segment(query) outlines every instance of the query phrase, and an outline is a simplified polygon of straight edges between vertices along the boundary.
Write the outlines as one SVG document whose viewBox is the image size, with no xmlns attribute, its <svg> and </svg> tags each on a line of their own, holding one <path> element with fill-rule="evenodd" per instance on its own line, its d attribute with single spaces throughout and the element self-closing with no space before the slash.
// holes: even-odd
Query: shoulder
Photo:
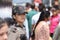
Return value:
<svg viewBox="0 0 60 40">
<path fill-rule="evenodd" d="M 46 29 L 47 28 L 49 28 L 49 26 L 46 22 L 42 21 L 37 25 L 41 28 L 42 28 L 42 27 Z"/>
</svg>

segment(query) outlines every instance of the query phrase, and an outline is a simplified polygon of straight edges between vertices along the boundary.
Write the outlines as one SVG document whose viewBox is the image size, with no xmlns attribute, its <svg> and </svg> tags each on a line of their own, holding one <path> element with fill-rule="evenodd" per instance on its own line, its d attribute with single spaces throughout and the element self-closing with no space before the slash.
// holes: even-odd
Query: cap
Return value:
<svg viewBox="0 0 60 40">
<path fill-rule="evenodd" d="M 51 11 L 56 11 L 56 9 L 54 8 L 52 8 Z"/>
<path fill-rule="evenodd" d="M 17 6 L 13 7 L 13 14 L 20 14 L 18 15 L 22 14 L 25 14 L 26 12 L 24 7 L 22 6 Z"/>
</svg>

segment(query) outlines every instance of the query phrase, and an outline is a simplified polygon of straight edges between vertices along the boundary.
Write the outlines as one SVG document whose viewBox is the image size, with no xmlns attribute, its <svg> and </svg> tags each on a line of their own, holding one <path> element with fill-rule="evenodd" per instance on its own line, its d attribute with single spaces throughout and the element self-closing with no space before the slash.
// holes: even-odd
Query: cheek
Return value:
<svg viewBox="0 0 60 40">
<path fill-rule="evenodd" d="M 0 40 L 3 40 L 3 36 L 0 36 Z"/>
<path fill-rule="evenodd" d="M 58 13 L 54 12 L 53 15 L 54 15 Z"/>
<path fill-rule="evenodd" d="M 21 17 L 19 16 L 15 18 L 17 19 L 15 20 L 21 20 Z"/>
</svg>

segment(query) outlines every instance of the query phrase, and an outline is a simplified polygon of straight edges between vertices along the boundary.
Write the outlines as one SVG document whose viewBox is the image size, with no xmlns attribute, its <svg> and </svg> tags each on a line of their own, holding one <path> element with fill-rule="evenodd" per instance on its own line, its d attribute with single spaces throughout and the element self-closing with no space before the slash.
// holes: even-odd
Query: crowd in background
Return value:
<svg viewBox="0 0 60 40">
<path fill-rule="evenodd" d="M 26 3 L 26 5 L 25 6 L 19 5 L 14 5 L 10 4 L 12 2 L 8 2 L 10 3 L 8 5 L 6 2 L 5 5 L 3 1 L 1 4 L 3 3 L 3 5 L 0 5 L 0 40 L 60 40 L 60 7 L 58 2 L 56 1 L 55 1 L 52 7 L 47 7 L 42 3 L 41 2 L 37 5 L 33 3 Z M 2 31 L 5 31 L 3 34 Z M 8 33 L 6 33 L 7 30 Z"/>
</svg>

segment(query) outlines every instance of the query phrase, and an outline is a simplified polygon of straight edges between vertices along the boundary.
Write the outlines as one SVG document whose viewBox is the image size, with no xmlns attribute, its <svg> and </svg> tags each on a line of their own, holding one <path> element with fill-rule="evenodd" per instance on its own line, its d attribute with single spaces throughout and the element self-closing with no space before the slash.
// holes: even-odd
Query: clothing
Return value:
<svg viewBox="0 0 60 40">
<path fill-rule="evenodd" d="M 26 30 L 26 32 L 27 40 L 29 40 L 29 34 L 28 23 L 27 19 L 25 19 L 24 23 Z"/>
<path fill-rule="evenodd" d="M 29 30 L 31 33 L 32 21 L 32 16 L 33 16 L 38 12 L 33 9 L 29 12 L 28 13 L 26 16 L 28 21 Z"/>
<path fill-rule="evenodd" d="M 37 25 L 37 26 L 35 30 L 35 40 L 49 40 L 50 35 L 49 32 L 49 27 L 47 23 L 43 21 L 41 22 Z"/>
<path fill-rule="evenodd" d="M 8 40 L 23 40 L 21 39 L 26 40 L 26 31 L 24 26 L 22 27 L 18 25 L 13 25 L 9 28 L 8 35 Z"/>
<path fill-rule="evenodd" d="M 42 12 L 39 12 L 33 16 L 32 19 L 32 25 L 37 23 L 38 20 L 41 13 Z"/>
<path fill-rule="evenodd" d="M 56 29 L 53 36 L 53 40 L 60 40 L 60 24 Z"/>
<path fill-rule="evenodd" d="M 59 23 L 59 16 L 58 15 L 56 16 L 52 16 L 50 20 L 50 33 L 54 33 L 54 32 L 56 28 Z"/>
<path fill-rule="evenodd" d="M 0 7 L 0 17 L 4 19 L 4 18 L 8 18 L 6 17 L 13 18 L 11 17 L 12 13 L 12 7 Z"/>
</svg>

